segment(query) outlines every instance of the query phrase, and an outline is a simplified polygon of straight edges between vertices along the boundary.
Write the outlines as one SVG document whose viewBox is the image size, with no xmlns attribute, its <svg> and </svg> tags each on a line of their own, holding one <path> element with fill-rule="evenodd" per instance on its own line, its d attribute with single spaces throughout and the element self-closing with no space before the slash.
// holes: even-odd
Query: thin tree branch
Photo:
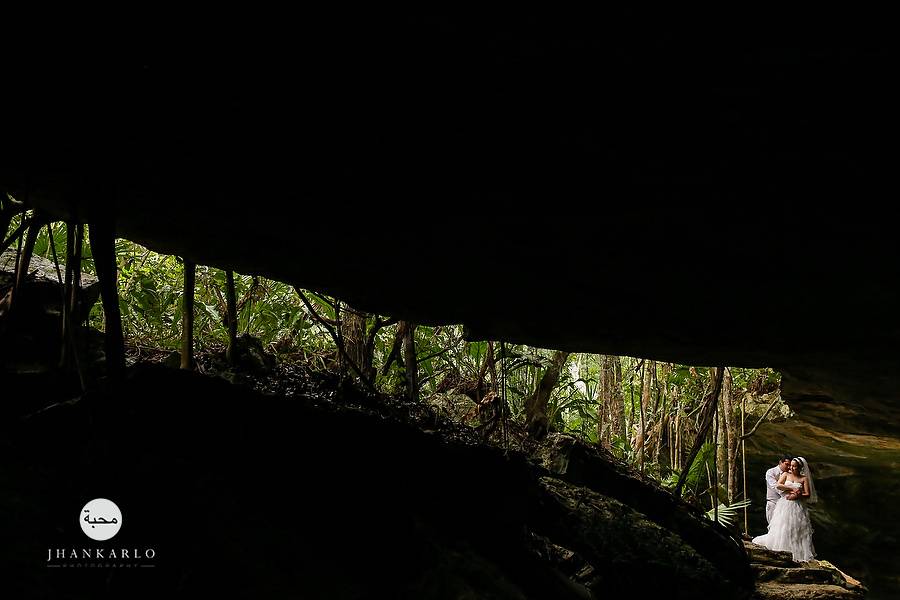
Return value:
<svg viewBox="0 0 900 600">
<path fill-rule="evenodd" d="M 325 297 L 315 292 L 310 291 L 310 294 L 314 296 L 324 303 L 330 306 L 334 310 L 336 311 L 336 305 Z M 319 318 L 320 322 L 327 323 L 332 327 L 336 327 L 339 325 L 336 320 L 328 319 L 320 315 L 319 314 Z M 299 292 L 299 288 L 295 288 Z"/>
<path fill-rule="evenodd" d="M 0 246 L 0 253 L 4 252 L 22 233 L 30 224 L 31 220 L 30 218 L 25 218 L 13 232 L 10 236 L 5 239 Z"/>
<path fill-rule="evenodd" d="M 756 424 L 750 431 L 745 434 L 741 435 L 738 439 L 740 441 L 750 437 L 757 429 L 760 425 L 766 418 L 780 398 L 780 396 L 776 396 L 765 412 Z"/>
<path fill-rule="evenodd" d="M 372 356 L 374 353 L 374 347 L 378 331 L 383 328 L 397 323 L 400 320 L 396 318 L 385 319 L 383 320 L 377 316 L 375 316 L 375 321 L 371 330 L 368 335 L 365 347 L 367 356 Z"/>
<path fill-rule="evenodd" d="M 452 348 L 446 348 L 439 351 L 418 359 L 417 360 L 417 364 L 418 364 L 444 354 Z"/>
<path fill-rule="evenodd" d="M 360 369 L 355 363 L 347 354 L 342 344 L 338 343 L 339 338 L 334 328 L 324 319 L 320 316 L 302 291 L 295 286 L 294 289 L 307 309 L 311 314 L 328 332 L 337 346 L 343 358 L 369 389 L 374 392 L 378 392 L 373 383 L 362 373 Z"/>
<path fill-rule="evenodd" d="M 400 348 L 402 344 L 402 338 L 400 335 L 396 335 L 392 348 L 386 361 L 381 371 L 382 376 L 387 374 L 392 364 L 399 359 Z"/>
</svg>

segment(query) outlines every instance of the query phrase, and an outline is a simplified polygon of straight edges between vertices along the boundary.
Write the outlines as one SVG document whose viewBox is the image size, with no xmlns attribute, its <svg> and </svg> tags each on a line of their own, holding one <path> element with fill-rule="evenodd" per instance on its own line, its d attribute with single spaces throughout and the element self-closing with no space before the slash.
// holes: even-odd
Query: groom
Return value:
<svg viewBox="0 0 900 600">
<path fill-rule="evenodd" d="M 777 465 L 769 469 L 766 473 L 767 499 L 766 502 L 766 515 L 767 523 L 771 521 L 771 517 L 777 501 L 785 494 L 775 487 L 782 473 L 789 471 L 791 463 L 792 457 L 788 455 L 782 455 Z"/>
</svg>

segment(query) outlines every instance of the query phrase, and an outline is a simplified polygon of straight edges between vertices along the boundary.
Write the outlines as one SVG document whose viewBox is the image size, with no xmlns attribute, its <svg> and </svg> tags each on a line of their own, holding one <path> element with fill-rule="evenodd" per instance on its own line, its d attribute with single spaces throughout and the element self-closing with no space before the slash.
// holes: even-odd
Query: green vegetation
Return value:
<svg viewBox="0 0 900 600">
<path fill-rule="evenodd" d="M 526 425 L 530 400 L 555 362 L 562 365 L 545 406 L 540 406 L 550 431 L 564 432 L 605 447 L 619 460 L 626 462 L 673 491 L 683 468 L 688 468 L 682 495 L 706 507 L 716 506 L 719 520 L 730 526 L 742 494 L 734 474 L 739 461 L 740 401 L 746 394 L 758 396 L 778 389 L 778 373 L 765 369 L 729 368 L 724 379 L 717 419 L 692 463 L 686 466 L 692 444 L 699 433 L 703 401 L 712 388 L 713 369 L 634 358 L 562 353 L 520 345 L 464 340 L 461 326 L 412 326 L 416 380 L 414 398 L 434 403 L 464 396 L 479 420 L 506 418 Z M 409 365 L 398 353 L 405 323 L 356 312 L 335 299 L 304 291 L 309 307 L 289 284 L 235 273 L 238 333 L 250 334 L 281 361 L 302 361 L 315 370 L 339 370 L 348 377 L 355 375 L 343 357 L 369 352 L 371 384 L 385 393 L 409 392 Z M 183 261 L 177 257 L 160 255 L 127 240 L 117 240 L 118 286 L 124 333 L 128 344 L 170 350 L 179 350 L 182 325 Z M 228 339 L 226 323 L 226 274 L 218 268 L 197 266 L 194 336 L 197 351 L 223 351 Z M 353 318 L 365 324 L 363 339 L 371 339 L 369 346 L 350 353 L 351 333 L 340 334 Z M 65 260 L 65 223 L 54 223 L 51 228 L 57 256 Z M 35 254 L 53 260 L 49 231 L 44 226 L 35 244 Z M 90 313 L 89 326 L 103 330 L 102 307 L 98 301 Z M 93 272 L 90 248 L 85 243 L 82 271 Z M 490 412 L 482 401 L 502 402 L 505 397 L 505 410 Z M 23 215 L 12 219 L 10 231 L 15 229 Z"/>
</svg>

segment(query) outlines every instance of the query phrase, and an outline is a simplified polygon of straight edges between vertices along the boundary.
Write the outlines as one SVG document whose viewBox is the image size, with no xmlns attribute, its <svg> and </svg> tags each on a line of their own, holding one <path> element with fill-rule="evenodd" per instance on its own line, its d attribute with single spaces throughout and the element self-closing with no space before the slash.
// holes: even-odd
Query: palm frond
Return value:
<svg viewBox="0 0 900 600">
<path fill-rule="evenodd" d="M 691 488 L 696 487 L 699 482 L 702 475 L 705 475 L 707 465 L 715 456 L 716 446 L 714 443 L 707 441 L 702 446 L 694 460 L 690 466 L 685 483 L 686 487 Z"/>
<path fill-rule="evenodd" d="M 739 510 L 751 505 L 751 499 L 745 499 L 731 504 L 730 506 L 723 504 L 719 504 L 718 509 L 718 522 L 725 526 L 731 526 L 736 515 L 738 514 Z M 709 519 L 713 520 L 715 517 L 715 509 L 710 509 L 706 514 Z"/>
</svg>

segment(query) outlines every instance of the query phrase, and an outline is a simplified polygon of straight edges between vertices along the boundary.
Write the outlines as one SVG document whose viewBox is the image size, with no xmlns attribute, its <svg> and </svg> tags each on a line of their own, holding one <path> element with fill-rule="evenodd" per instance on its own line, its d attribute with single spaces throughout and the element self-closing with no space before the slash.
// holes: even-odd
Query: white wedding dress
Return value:
<svg viewBox="0 0 900 600">
<path fill-rule="evenodd" d="M 813 530 L 809 516 L 807 507 L 803 501 L 797 500 L 789 500 L 782 497 L 776 504 L 768 528 L 768 533 L 754 538 L 752 542 L 770 549 L 778 551 L 791 551 L 794 561 L 803 562 L 815 559 L 815 551 L 812 540 Z M 803 485 L 799 483 L 786 482 L 785 485 L 798 489 Z"/>
</svg>

